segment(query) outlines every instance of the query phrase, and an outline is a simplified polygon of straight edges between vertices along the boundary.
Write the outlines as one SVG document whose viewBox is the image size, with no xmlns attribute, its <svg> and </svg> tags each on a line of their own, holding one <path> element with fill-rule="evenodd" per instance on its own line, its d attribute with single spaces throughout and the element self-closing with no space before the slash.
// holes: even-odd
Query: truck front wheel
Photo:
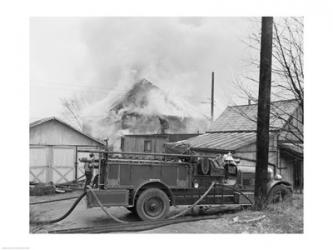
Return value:
<svg viewBox="0 0 333 250">
<path fill-rule="evenodd" d="M 269 204 L 273 204 L 281 202 L 288 201 L 291 199 L 292 193 L 290 189 L 286 186 L 282 184 L 281 184 L 274 186 L 270 191 L 268 197 L 268 202 Z"/>
<path fill-rule="evenodd" d="M 168 196 L 161 190 L 157 188 L 151 188 L 142 192 L 138 198 L 136 204 L 136 210 L 139 217 L 143 220 L 150 220 L 150 221 L 163 219 L 167 215 L 169 211 L 170 203 Z"/>
</svg>

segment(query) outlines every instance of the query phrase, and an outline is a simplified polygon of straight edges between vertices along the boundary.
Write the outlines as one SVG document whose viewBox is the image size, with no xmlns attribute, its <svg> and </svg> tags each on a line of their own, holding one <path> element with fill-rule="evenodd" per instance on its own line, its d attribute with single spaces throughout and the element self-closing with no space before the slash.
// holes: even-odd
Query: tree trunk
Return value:
<svg viewBox="0 0 333 250">
<path fill-rule="evenodd" d="M 255 207 L 260 210 L 264 208 L 267 195 L 268 169 L 269 137 L 270 104 L 271 84 L 271 75 L 272 53 L 272 45 L 273 23 L 273 17 L 262 17 L 261 43 L 260 62 L 259 91 L 258 101 L 257 136 L 256 164 L 255 187 Z"/>
</svg>

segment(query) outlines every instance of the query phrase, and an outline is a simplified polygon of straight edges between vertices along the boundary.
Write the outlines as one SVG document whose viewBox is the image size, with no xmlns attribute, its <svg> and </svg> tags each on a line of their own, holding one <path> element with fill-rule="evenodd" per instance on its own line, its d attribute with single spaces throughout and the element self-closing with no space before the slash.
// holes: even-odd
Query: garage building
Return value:
<svg viewBox="0 0 333 250">
<path fill-rule="evenodd" d="M 50 117 L 30 123 L 30 182 L 45 183 L 52 182 L 56 184 L 63 183 L 75 180 L 84 174 L 83 165 L 77 161 L 79 155 L 78 150 L 81 149 L 94 149 L 103 148 L 104 144 L 100 141 L 82 132 L 61 120 L 55 117 Z"/>
</svg>

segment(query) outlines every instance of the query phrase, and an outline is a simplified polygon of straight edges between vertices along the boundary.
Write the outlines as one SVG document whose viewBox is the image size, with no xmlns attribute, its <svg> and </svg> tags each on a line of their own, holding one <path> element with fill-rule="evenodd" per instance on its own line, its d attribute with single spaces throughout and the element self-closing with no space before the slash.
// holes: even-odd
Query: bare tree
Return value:
<svg viewBox="0 0 333 250">
<path fill-rule="evenodd" d="M 304 103 L 304 84 L 303 57 L 304 53 L 303 46 L 303 21 L 296 18 L 284 18 L 282 24 L 274 23 L 274 47 L 275 49 L 273 55 L 275 64 L 274 71 L 274 75 L 275 73 L 282 82 L 275 81 L 275 88 L 281 89 L 292 94 L 295 99 L 299 100 L 300 105 L 303 109 Z"/>
<path fill-rule="evenodd" d="M 299 108 L 292 114 L 273 106 L 271 109 L 271 119 L 278 119 L 286 123 L 286 126 L 279 128 L 286 136 L 285 140 L 295 144 L 303 143 L 303 135 L 304 87 L 304 70 L 303 58 L 304 54 L 303 43 L 303 31 L 304 29 L 303 18 L 299 17 L 274 18 L 273 31 L 272 74 L 272 100 L 278 100 L 295 99 L 299 104 Z M 257 104 L 258 88 L 258 82 L 257 75 L 253 75 L 251 72 L 242 79 L 235 82 L 237 88 L 241 90 L 242 96 L 251 101 Z M 260 36 L 260 32 L 251 35 L 247 44 L 251 49 L 255 50 L 255 54 L 259 56 Z M 257 56 L 250 61 L 250 67 L 259 68 L 259 58 Z M 253 120 L 253 117 L 248 118 Z"/>
<path fill-rule="evenodd" d="M 275 99 L 287 99 L 286 96 L 298 99 L 302 105 L 304 98 L 304 66 L 303 59 L 304 55 L 303 42 L 303 33 L 304 27 L 303 22 L 303 18 L 291 17 L 286 17 L 282 18 L 275 18 L 273 26 L 273 50 L 272 54 L 273 58 L 272 63 L 272 92 L 272 97 Z M 254 74 L 245 75 L 244 80 L 236 83 L 244 93 L 246 97 L 250 96 L 252 97 L 257 96 L 256 90 L 259 82 L 257 78 L 257 68 L 259 68 L 259 57 L 260 35 L 259 28 L 257 33 L 252 33 L 249 38 L 245 43 L 255 52 L 253 57 L 249 63 L 250 67 L 256 69 Z"/>
<path fill-rule="evenodd" d="M 83 129 L 82 119 L 80 117 L 79 112 L 80 108 L 79 103 L 76 98 L 68 99 L 63 98 L 61 101 L 63 106 L 65 107 L 64 116 L 68 119 L 74 121 L 78 126 L 80 130 L 84 130 Z"/>
</svg>

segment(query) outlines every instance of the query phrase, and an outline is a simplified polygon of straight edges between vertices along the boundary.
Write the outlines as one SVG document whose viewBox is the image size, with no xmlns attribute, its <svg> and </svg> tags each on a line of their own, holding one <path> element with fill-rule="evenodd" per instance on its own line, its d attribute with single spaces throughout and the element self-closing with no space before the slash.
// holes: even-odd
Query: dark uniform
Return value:
<svg viewBox="0 0 333 250">
<path fill-rule="evenodd" d="M 88 184 L 89 186 L 91 183 L 92 178 L 93 174 L 93 168 L 95 159 L 93 154 L 90 154 L 90 156 L 89 160 L 85 162 L 84 167 L 86 180 L 84 188 L 85 191 L 87 187 Z"/>
</svg>

